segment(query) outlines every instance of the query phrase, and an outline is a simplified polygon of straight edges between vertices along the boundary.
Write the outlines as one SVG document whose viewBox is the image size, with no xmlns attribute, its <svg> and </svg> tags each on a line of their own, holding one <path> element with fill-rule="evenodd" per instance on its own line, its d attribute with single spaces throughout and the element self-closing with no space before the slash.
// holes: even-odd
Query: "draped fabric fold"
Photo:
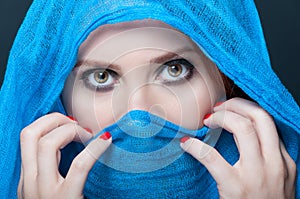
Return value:
<svg viewBox="0 0 300 199">
<path fill-rule="evenodd" d="M 50 112 L 57 111 L 64 113 L 60 100 L 60 96 L 65 81 L 76 62 L 78 49 L 80 45 L 94 29 L 102 25 L 150 18 L 162 21 L 183 32 L 191 38 L 202 47 L 206 55 L 215 62 L 219 69 L 254 100 L 273 116 L 279 132 L 290 155 L 296 161 L 298 169 L 300 164 L 299 159 L 300 108 L 272 70 L 258 14 L 254 2 L 250 0 L 233 1 L 223 0 L 180 0 L 176 1 L 162 0 L 78 0 L 74 1 L 66 0 L 34 0 L 19 30 L 11 50 L 4 80 L 0 93 L 0 155 L 2 159 L 0 163 L 0 176 L 1 198 L 16 198 L 21 165 L 20 150 L 20 134 L 23 128 L 38 118 Z M 197 183 L 203 183 L 206 193 L 196 193 L 205 198 L 216 197 L 216 188 L 213 180 L 207 172 L 203 172 Z M 225 133 L 216 146 L 229 162 L 237 161 L 238 155 L 233 147 L 231 153 L 223 145 L 233 143 L 230 136 Z M 300 198 L 299 188 L 300 182 L 298 179 L 296 198 Z"/>
</svg>

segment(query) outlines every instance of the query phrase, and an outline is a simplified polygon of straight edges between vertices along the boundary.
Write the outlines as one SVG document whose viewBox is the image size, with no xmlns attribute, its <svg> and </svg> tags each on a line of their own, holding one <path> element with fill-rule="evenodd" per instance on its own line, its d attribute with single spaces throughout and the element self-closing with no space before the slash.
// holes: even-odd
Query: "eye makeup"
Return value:
<svg viewBox="0 0 300 199">
<path fill-rule="evenodd" d="M 186 59 L 179 57 L 168 61 L 163 64 L 159 65 L 154 74 L 154 81 L 158 83 L 163 84 L 170 86 L 175 86 L 181 84 L 183 84 L 188 81 L 193 77 L 195 67 Z M 115 87 L 119 85 L 120 81 L 119 81 L 122 76 L 122 72 L 117 72 L 111 68 L 107 68 L 95 67 L 95 64 L 92 68 L 85 65 L 76 71 L 82 71 L 81 74 L 78 74 L 83 82 L 85 87 L 93 91 L 100 92 L 107 92 L 112 91 Z"/>
<path fill-rule="evenodd" d="M 107 92 L 113 90 L 115 86 L 119 83 L 119 76 L 115 71 L 108 69 L 94 68 L 96 69 L 90 69 L 86 71 L 83 72 L 80 79 L 83 81 L 85 86 L 90 89 L 94 91 L 101 92 Z"/>
<path fill-rule="evenodd" d="M 157 72 L 158 72 L 158 76 L 155 79 L 164 84 L 171 85 L 177 85 L 186 81 L 187 81 L 193 77 L 195 67 L 187 60 L 182 58 L 178 59 L 177 59 L 169 61 L 160 66 Z"/>
</svg>

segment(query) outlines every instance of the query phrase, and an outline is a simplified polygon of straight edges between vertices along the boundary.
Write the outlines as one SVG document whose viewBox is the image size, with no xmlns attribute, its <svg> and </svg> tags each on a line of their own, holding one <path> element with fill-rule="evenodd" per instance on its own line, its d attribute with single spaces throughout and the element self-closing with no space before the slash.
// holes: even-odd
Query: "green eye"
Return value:
<svg viewBox="0 0 300 199">
<path fill-rule="evenodd" d="M 181 75 L 183 70 L 182 67 L 183 66 L 179 63 L 174 63 L 176 64 L 169 65 L 168 68 L 168 73 L 173 77 L 177 77 Z"/>
<path fill-rule="evenodd" d="M 107 81 L 109 78 L 109 73 L 106 71 L 95 71 L 94 74 L 94 78 L 97 83 L 102 84 L 106 82 L 107 82 Z"/>
<path fill-rule="evenodd" d="M 86 86 L 91 89 L 94 90 L 101 92 L 112 90 L 118 82 L 118 74 L 111 70 L 107 69 L 90 69 L 92 70 L 88 70 L 83 73 L 82 78 Z"/>
<path fill-rule="evenodd" d="M 176 60 L 172 60 L 165 63 L 161 66 L 160 71 L 156 79 L 164 83 L 172 83 L 179 82 L 182 80 L 188 80 L 193 75 L 194 67 L 190 62 L 185 59 L 174 59 Z"/>
</svg>

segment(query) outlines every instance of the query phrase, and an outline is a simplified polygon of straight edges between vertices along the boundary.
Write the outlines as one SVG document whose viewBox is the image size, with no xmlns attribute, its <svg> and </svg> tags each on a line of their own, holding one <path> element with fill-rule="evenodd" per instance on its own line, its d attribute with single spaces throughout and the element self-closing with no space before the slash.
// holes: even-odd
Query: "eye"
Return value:
<svg viewBox="0 0 300 199">
<path fill-rule="evenodd" d="M 83 73 L 83 80 L 86 86 L 94 90 L 96 89 L 98 91 L 105 91 L 113 89 L 116 83 L 118 83 L 118 81 L 117 74 L 113 71 L 106 69 L 91 69 L 93 70 L 89 70 Z"/>
<path fill-rule="evenodd" d="M 98 72 L 94 72 L 94 79 L 97 83 L 102 84 L 103 84 L 108 81 L 109 77 L 109 73 L 106 71 L 98 71 L 100 72 L 96 71 Z"/>
<path fill-rule="evenodd" d="M 172 60 L 163 64 L 160 68 L 159 70 L 159 74 L 156 79 L 163 82 L 164 83 L 168 83 L 177 82 L 181 80 L 188 79 L 192 77 L 194 67 L 191 63 L 184 59 L 175 59 L 177 60 Z"/>
<path fill-rule="evenodd" d="M 173 77 L 177 77 L 181 75 L 183 70 L 183 69 L 182 65 L 178 63 L 174 63 L 174 64 L 168 66 L 168 71 L 169 75 L 171 75 Z"/>
</svg>

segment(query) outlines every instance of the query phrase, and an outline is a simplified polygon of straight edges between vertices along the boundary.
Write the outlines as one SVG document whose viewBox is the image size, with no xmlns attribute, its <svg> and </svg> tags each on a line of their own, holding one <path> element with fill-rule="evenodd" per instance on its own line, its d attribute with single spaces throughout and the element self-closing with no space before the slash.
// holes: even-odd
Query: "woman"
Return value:
<svg viewBox="0 0 300 199">
<path fill-rule="evenodd" d="M 1 105 L 2 119 L 1 130 L 3 162 L 1 166 L 1 184 L 6 187 L 2 195 L 15 198 L 19 182 L 19 197 L 84 197 L 92 198 L 111 197 L 164 197 L 242 198 L 293 197 L 298 184 L 294 185 L 296 172 L 295 164 L 298 160 L 299 108 L 272 71 L 256 11 L 253 2 L 193 2 L 185 1 L 168 3 L 163 2 L 117 1 L 88 3 L 55 1 L 50 5 L 40 1 L 33 3 L 19 32 L 10 57 L 5 81 L 1 90 Z M 129 139 L 124 138 L 124 128 L 131 124 L 129 130 L 133 131 L 148 123 L 154 128 L 161 128 L 159 136 L 174 140 L 170 146 L 171 156 L 179 145 L 173 137 L 168 137 L 170 132 L 182 132 L 181 136 L 189 134 L 198 138 L 183 137 L 180 146 L 196 159 L 185 153 L 149 170 L 142 165 L 157 166 L 151 163 L 129 164 L 139 158 L 132 157 L 121 161 L 130 170 L 125 170 L 120 164 L 115 147 L 100 161 L 95 162 L 109 146 L 111 141 L 124 150 L 137 153 L 146 153 L 154 151 L 166 145 L 162 138 L 150 144 L 134 138 L 135 134 Z M 236 98 L 214 105 L 220 100 L 224 100 L 219 76 L 215 74 L 219 69 L 263 108 L 250 101 Z M 212 129 L 222 127 L 230 133 L 223 131 L 216 145 L 217 151 L 200 141 L 208 134 L 203 124 Z M 110 67 L 92 69 L 83 61 L 100 58 L 112 63 L 118 63 L 121 69 L 118 73 Z M 174 47 L 182 45 L 191 47 L 194 54 L 178 52 Z M 163 51 L 174 59 L 150 62 L 153 57 L 160 57 Z M 189 81 L 192 65 L 197 69 L 198 78 Z M 76 117 L 76 123 L 56 111 Z M 149 49 L 140 43 L 147 42 L 154 45 Z M 144 71 L 150 68 L 163 69 L 159 72 Z M 184 79 L 174 87 L 167 84 Z M 129 106 L 120 106 L 120 100 L 125 100 Z M 106 89 L 106 94 L 98 94 L 99 88 Z M 151 98 L 144 98 L 148 92 L 156 96 Z M 85 143 L 67 145 L 73 140 Z M 153 115 L 141 111 L 125 113 L 134 110 L 150 111 Z M 109 77 L 113 84 L 98 87 L 108 82 Z M 146 162 L 148 156 L 137 156 Z M 149 74 L 154 74 L 149 86 Z M 278 134 L 282 138 L 284 145 L 279 141 Z M 62 157 L 57 152 L 63 148 Z M 105 133 L 107 129 L 112 130 L 111 134 Z M 187 130 L 200 128 L 197 132 Z M 21 131 L 21 154 L 19 145 Z M 60 174 L 57 166 L 60 161 Z M 91 138 L 101 136 L 100 140 Z M 172 106 L 164 101 L 171 101 Z M 136 33 L 130 30 L 141 30 Z M 136 40 L 141 41 L 134 46 Z M 273 116 L 268 115 L 263 109 Z"/>
</svg>

